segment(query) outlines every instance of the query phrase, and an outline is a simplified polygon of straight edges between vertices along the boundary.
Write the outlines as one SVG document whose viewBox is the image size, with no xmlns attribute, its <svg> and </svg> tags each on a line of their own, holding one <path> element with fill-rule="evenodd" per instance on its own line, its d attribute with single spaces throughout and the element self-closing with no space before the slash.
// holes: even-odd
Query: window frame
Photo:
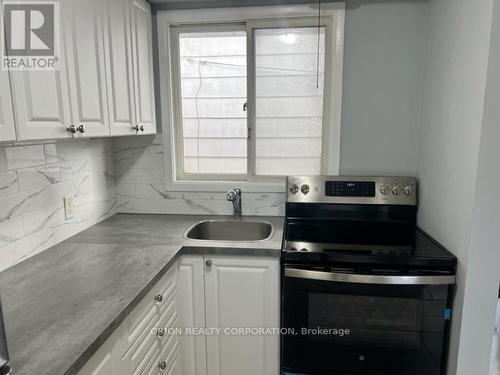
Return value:
<svg viewBox="0 0 500 375">
<path fill-rule="evenodd" d="M 180 32 L 200 31 L 207 27 L 214 31 L 247 31 L 247 127 L 251 135 L 255 134 L 255 92 L 256 88 L 254 58 L 255 45 L 254 40 L 254 30 L 265 28 L 310 27 L 318 26 L 317 7 L 306 5 L 274 6 L 208 9 L 181 11 L 158 11 L 157 16 L 158 38 L 158 68 L 160 87 L 160 105 L 163 128 L 166 187 L 168 191 L 225 191 L 237 185 L 248 192 L 285 192 L 285 182 L 283 176 L 255 176 L 255 137 L 251 136 L 247 144 L 247 175 L 184 174 L 183 149 L 180 76 L 178 36 Z M 325 65 L 321 162 L 323 175 L 338 175 L 340 156 L 340 130 L 341 114 L 345 3 L 329 3 L 322 6 L 321 26 L 325 26 Z M 182 152 L 180 157 L 175 157 L 179 150 Z"/>
</svg>

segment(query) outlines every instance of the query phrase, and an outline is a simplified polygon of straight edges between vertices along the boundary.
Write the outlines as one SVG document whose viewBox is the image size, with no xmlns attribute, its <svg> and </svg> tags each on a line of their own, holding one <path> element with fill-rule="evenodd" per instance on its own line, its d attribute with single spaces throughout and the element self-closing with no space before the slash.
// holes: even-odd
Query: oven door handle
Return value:
<svg viewBox="0 0 500 375">
<path fill-rule="evenodd" d="M 399 276 L 377 275 L 354 274 L 331 272 L 317 271 L 292 268 L 285 268 L 285 276 L 288 277 L 315 280 L 360 284 L 402 285 L 454 285 L 456 280 L 455 276 Z"/>
</svg>

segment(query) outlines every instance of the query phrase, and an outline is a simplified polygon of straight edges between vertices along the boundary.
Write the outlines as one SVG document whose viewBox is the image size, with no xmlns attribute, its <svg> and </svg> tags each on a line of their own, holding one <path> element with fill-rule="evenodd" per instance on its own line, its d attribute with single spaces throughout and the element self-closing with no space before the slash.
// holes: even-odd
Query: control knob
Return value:
<svg viewBox="0 0 500 375">
<path fill-rule="evenodd" d="M 301 192 L 305 195 L 309 193 L 310 189 L 309 185 L 305 184 L 301 186 Z"/>
<path fill-rule="evenodd" d="M 403 190 L 404 195 L 411 195 L 413 191 L 412 192 L 412 187 L 409 185 L 408 185 L 404 187 Z"/>
<path fill-rule="evenodd" d="M 292 194 L 296 194 L 299 190 L 299 188 L 297 184 L 294 184 L 290 186 L 290 189 L 289 189 Z"/>
<path fill-rule="evenodd" d="M 379 191 L 382 193 L 380 194 L 386 195 L 390 193 L 390 187 L 387 185 L 381 185 L 379 189 Z"/>
<path fill-rule="evenodd" d="M 401 192 L 401 190 L 399 186 L 397 185 L 393 185 L 391 188 L 391 190 L 392 194 L 397 195 L 399 195 Z"/>
</svg>

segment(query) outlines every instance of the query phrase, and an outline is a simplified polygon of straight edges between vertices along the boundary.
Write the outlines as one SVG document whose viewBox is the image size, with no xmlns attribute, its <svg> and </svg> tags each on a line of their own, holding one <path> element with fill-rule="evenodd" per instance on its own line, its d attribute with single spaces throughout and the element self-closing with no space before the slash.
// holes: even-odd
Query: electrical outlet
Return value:
<svg viewBox="0 0 500 375">
<path fill-rule="evenodd" d="M 68 220 L 73 218 L 74 214 L 74 208 L 73 201 L 73 197 L 69 196 L 66 196 L 63 198 L 64 206 L 65 220 Z"/>
</svg>

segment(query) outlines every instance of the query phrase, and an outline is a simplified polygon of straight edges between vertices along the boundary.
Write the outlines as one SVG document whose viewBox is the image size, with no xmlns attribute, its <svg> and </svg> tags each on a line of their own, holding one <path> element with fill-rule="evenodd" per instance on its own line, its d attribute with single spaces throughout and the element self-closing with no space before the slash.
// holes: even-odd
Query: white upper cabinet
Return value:
<svg viewBox="0 0 500 375">
<path fill-rule="evenodd" d="M 30 140 L 78 137 L 95 137 L 112 135 L 149 134 L 156 133 L 154 94 L 151 11 L 149 4 L 140 0 L 65 0 L 60 2 L 61 25 L 59 67 L 54 71 L 10 71 L 12 98 L 18 140 Z M 5 98 L 8 86 L 2 84 L 0 89 L 3 111 Z M 3 122 L 0 126 L 0 140 L 4 139 Z M 74 132 L 68 131 L 73 126 Z"/>
<path fill-rule="evenodd" d="M 16 139 L 14 121 L 12 106 L 12 101 L 10 89 L 10 85 L 8 73 L 5 71 L 0 71 L 0 141 L 11 141 Z"/>
<path fill-rule="evenodd" d="M 130 14 L 132 8 L 129 1 L 119 0 L 107 0 L 104 14 L 105 20 L 105 38 L 107 78 L 108 96 L 108 105 L 110 120 L 110 131 L 111 135 L 125 135 L 138 133 L 133 128 L 135 125 L 134 91 L 132 61 L 131 22 Z"/>
<path fill-rule="evenodd" d="M 152 34 L 151 11 L 150 5 L 144 0 L 132 0 L 132 10 L 131 14 L 132 34 L 133 72 L 134 77 L 135 99 L 135 125 L 139 127 L 139 134 L 156 133 L 153 66 L 152 39 Z"/>
<path fill-rule="evenodd" d="M 67 127 L 71 124 L 67 77 L 64 64 L 61 64 L 61 69 L 57 71 L 17 71 L 11 72 L 12 97 L 16 120 L 18 139 L 25 140 L 46 139 L 68 137 Z"/>
<path fill-rule="evenodd" d="M 74 135 L 101 136 L 109 134 L 108 106 L 106 93 L 103 24 L 103 16 L 104 2 L 100 0 L 65 0 L 62 16 L 67 59 L 72 113 L 72 124 L 78 127 L 79 131 Z"/>
<path fill-rule="evenodd" d="M 12 100 L 10 88 L 10 82 L 8 72 L 0 70 L 0 141 L 8 141 L 15 140 L 15 129 L 13 113 L 12 106 Z M 2 8 L 0 1 L 0 19 L 3 19 Z"/>
<path fill-rule="evenodd" d="M 16 120 L 17 136 L 19 140 L 32 140 L 68 137 L 67 127 L 71 124 L 69 92 L 65 59 L 65 49 L 61 40 L 59 58 L 59 69 L 50 71 L 9 71 L 10 75 L 12 95 L 12 101 Z M 68 2 L 61 2 L 61 8 L 65 8 Z M 64 31 L 60 37 L 64 40 Z"/>
</svg>

